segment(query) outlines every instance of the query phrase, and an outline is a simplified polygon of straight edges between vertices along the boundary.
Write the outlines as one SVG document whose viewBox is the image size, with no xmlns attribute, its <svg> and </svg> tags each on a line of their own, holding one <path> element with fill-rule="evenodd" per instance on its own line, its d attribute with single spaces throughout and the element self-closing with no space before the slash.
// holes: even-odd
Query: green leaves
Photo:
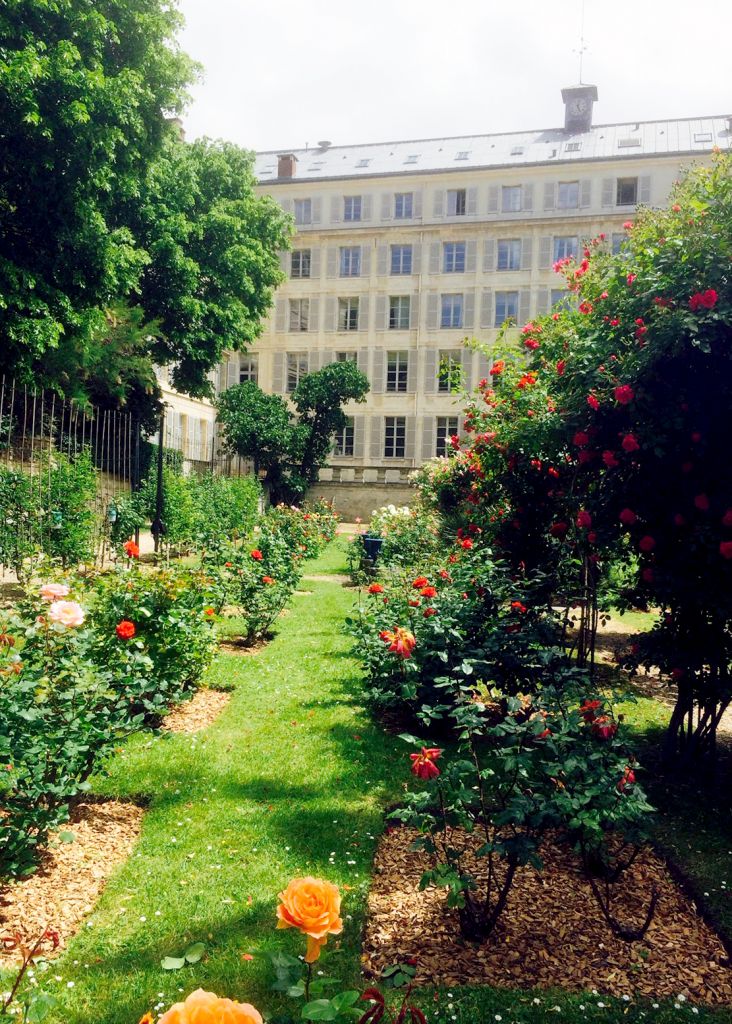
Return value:
<svg viewBox="0 0 732 1024">
<path fill-rule="evenodd" d="M 189 946 L 181 956 L 167 956 L 162 959 L 161 964 L 162 969 L 168 971 L 180 970 L 187 965 L 192 965 L 200 962 L 205 952 L 206 948 L 204 942 L 196 942 Z"/>
<path fill-rule="evenodd" d="M 355 1007 L 361 994 L 353 989 L 336 994 L 332 999 L 317 999 L 307 1004 L 303 1007 L 301 1016 L 303 1020 L 316 1021 L 327 1021 L 350 1020 L 361 1016 L 361 1010 Z"/>
</svg>

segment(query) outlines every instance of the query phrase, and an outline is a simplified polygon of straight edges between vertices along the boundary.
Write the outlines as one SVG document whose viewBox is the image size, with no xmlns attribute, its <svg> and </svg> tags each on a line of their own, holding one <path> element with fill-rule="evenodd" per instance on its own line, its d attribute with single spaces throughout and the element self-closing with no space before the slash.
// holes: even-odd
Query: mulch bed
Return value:
<svg viewBox="0 0 732 1024">
<path fill-rule="evenodd" d="M 176 733 L 195 733 L 210 726 L 218 717 L 231 700 L 231 693 L 210 689 L 199 689 L 192 698 L 174 709 L 165 717 L 162 727 L 165 731 Z"/>
<path fill-rule="evenodd" d="M 56 842 L 44 854 L 38 871 L 29 878 L 12 883 L 0 890 L 0 937 L 4 940 L 18 934 L 27 942 L 33 942 L 46 927 L 57 930 L 60 936 L 59 953 L 79 928 L 84 918 L 90 913 L 108 878 L 116 868 L 128 858 L 141 832 L 143 809 L 132 803 L 110 802 L 78 804 L 70 822 L 60 831 L 73 833 L 74 842 Z M 0 942 L 0 966 L 7 966 L 20 958 L 17 950 L 7 949 Z M 44 956 L 50 955 L 45 945 Z"/>
<path fill-rule="evenodd" d="M 545 865 L 542 874 L 530 868 L 519 869 L 506 909 L 493 935 L 482 945 L 467 944 L 460 936 L 456 911 L 446 909 L 446 890 L 432 887 L 420 893 L 418 880 L 429 865 L 428 855 L 409 850 L 416 833 L 399 827 L 383 837 L 377 852 L 364 947 L 364 968 L 375 975 L 388 965 L 415 958 L 418 984 L 465 985 L 487 984 L 505 988 L 556 987 L 572 990 L 596 990 L 611 996 L 671 997 L 682 993 L 691 1001 L 715 1005 L 732 1003 L 732 972 L 722 942 L 698 915 L 693 904 L 674 882 L 662 860 L 651 851 L 641 854 L 620 890 L 614 910 L 622 922 L 635 926 L 643 920 L 651 889 L 655 886 L 661 894 L 654 920 L 643 941 L 628 943 L 615 937 L 602 917 L 575 855 L 554 836 L 544 843 L 540 852 Z"/>
<path fill-rule="evenodd" d="M 219 649 L 224 653 L 242 656 L 249 656 L 258 654 L 269 643 L 270 637 L 265 637 L 253 642 L 240 638 L 232 637 L 228 639 L 219 641 Z"/>
</svg>

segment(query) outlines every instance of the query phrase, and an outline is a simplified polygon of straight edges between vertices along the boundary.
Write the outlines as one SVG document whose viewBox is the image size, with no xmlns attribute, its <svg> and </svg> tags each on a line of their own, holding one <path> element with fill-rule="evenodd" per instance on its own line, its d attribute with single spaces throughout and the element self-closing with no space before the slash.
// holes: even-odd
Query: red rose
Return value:
<svg viewBox="0 0 732 1024">
<path fill-rule="evenodd" d="M 262 577 L 262 581 L 264 584 L 271 585 L 275 584 L 275 579 L 270 576 L 266 575 Z"/>
<path fill-rule="evenodd" d="M 505 369 L 505 360 L 497 360 L 490 369 L 489 374 L 492 376 L 497 376 L 503 373 Z"/>
<path fill-rule="evenodd" d="M 607 450 L 602 453 L 602 459 L 605 465 L 608 469 L 617 467 L 619 463 L 615 455 L 612 451 Z"/>
<path fill-rule="evenodd" d="M 628 508 L 625 508 L 620 511 L 619 518 L 624 525 L 631 526 L 635 524 L 637 520 L 637 516 L 634 511 Z"/>
<path fill-rule="evenodd" d="M 579 711 L 586 723 L 590 723 L 593 722 L 596 716 L 596 712 L 602 707 L 602 702 L 599 700 L 591 700 L 585 699 L 582 705 L 580 706 Z"/>
<path fill-rule="evenodd" d="M 429 607 L 424 610 L 423 615 L 426 618 L 430 617 L 436 614 L 436 609 L 432 607 Z"/>
<path fill-rule="evenodd" d="M 692 311 L 696 311 L 702 308 L 710 310 L 714 308 L 718 300 L 718 293 L 713 289 L 707 289 L 706 291 L 693 294 L 689 301 L 689 306 Z"/>
<path fill-rule="evenodd" d="M 382 585 L 378 583 L 372 583 L 368 588 L 368 592 L 371 594 L 376 594 L 383 593 L 384 589 Z"/>
<path fill-rule="evenodd" d="M 465 550 L 469 550 L 473 548 L 473 542 L 469 537 L 459 542 L 461 546 Z"/>
<path fill-rule="evenodd" d="M 540 343 L 536 339 L 530 338 L 526 338 L 524 342 L 525 347 L 530 350 L 535 350 L 540 347 Z"/>
<path fill-rule="evenodd" d="M 579 510 L 576 520 L 576 525 L 582 529 L 589 528 L 592 524 L 592 518 L 590 513 L 585 510 Z"/>
<path fill-rule="evenodd" d="M 678 527 L 683 527 L 686 523 L 684 516 L 679 513 L 674 515 L 674 524 Z"/>
<path fill-rule="evenodd" d="M 598 400 L 594 394 L 590 393 L 587 397 L 587 404 L 594 410 L 599 410 L 600 404 Z"/>
<path fill-rule="evenodd" d="M 563 539 L 566 535 L 568 531 L 568 524 L 565 522 L 557 522 L 551 525 L 549 532 L 552 536 L 559 539 Z"/>
<path fill-rule="evenodd" d="M 630 453 L 639 450 L 640 446 L 636 438 L 633 434 L 626 434 L 621 442 L 621 446 L 625 452 Z"/>
<path fill-rule="evenodd" d="M 420 591 L 421 597 L 432 598 L 437 595 L 437 589 L 433 586 L 429 586 L 423 587 Z"/>
<path fill-rule="evenodd" d="M 722 525 L 726 527 L 732 527 L 732 507 L 731 509 L 727 509 L 722 519 Z"/>
<path fill-rule="evenodd" d="M 579 431 L 575 433 L 573 438 L 573 442 L 576 446 L 581 447 L 588 445 L 590 440 L 589 435 L 583 431 Z"/>
<path fill-rule="evenodd" d="M 132 639 L 136 634 L 136 628 L 133 622 L 126 620 L 122 620 L 115 628 L 116 633 L 119 638 L 125 640 Z"/>
<path fill-rule="evenodd" d="M 409 599 L 408 604 L 411 607 L 420 607 L 421 605 L 421 601 L 416 598 L 412 598 L 414 599 Z"/>
<path fill-rule="evenodd" d="M 566 366 L 566 360 L 561 359 L 556 362 L 556 371 L 559 376 L 561 376 L 564 374 Z"/>
<path fill-rule="evenodd" d="M 616 786 L 620 792 L 623 792 L 627 786 L 632 785 L 636 782 L 636 777 L 633 769 L 628 766 L 624 771 L 623 775 Z"/>
<path fill-rule="evenodd" d="M 606 740 L 611 738 L 616 734 L 618 725 L 606 715 L 602 715 L 595 718 L 592 724 L 593 733 L 601 739 Z"/>
<path fill-rule="evenodd" d="M 123 548 L 125 552 L 129 558 L 135 558 L 139 557 L 140 551 L 138 546 L 133 540 L 128 540 L 123 544 Z"/>
<path fill-rule="evenodd" d="M 252 558 L 257 561 L 260 561 L 264 558 L 262 553 L 259 549 L 255 549 L 250 552 Z"/>
<path fill-rule="evenodd" d="M 594 531 L 590 531 L 588 534 L 587 538 L 590 543 L 593 544 L 597 541 L 598 534 Z"/>
<path fill-rule="evenodd" d="M 513 601 L 510 606 L 512 610 L 520 614 L 526 613 L 527 607 L 520 601 Z"/>
<path fill-rule="evenodd" d="M 732 559 L 732 541 L 722 541 L 719 547 L 720 555 L 724 558 L 728 560 Z"/>
<path fill-rule="evenodd" d="M 419 589 L 429 584 L 428 578 L 424 576 L 419 576 L 413 580 L 412 587 L 415 589 Z"/>
<path fill-rule="evenodd" d="M 649 535 L 644 535 L 639 542 L 639 549 L 645 553 L 649 553 L 654 550 L 656 543 L 655 539 Z"/>
<path fill-rule="evenodd" d="M 614 397 L 617 402 L 622 405 L 626 405 L 633 401 L 635 396 L 632 387 L 629 385 L 620 385 L 614 389 Z"/>
</svg>

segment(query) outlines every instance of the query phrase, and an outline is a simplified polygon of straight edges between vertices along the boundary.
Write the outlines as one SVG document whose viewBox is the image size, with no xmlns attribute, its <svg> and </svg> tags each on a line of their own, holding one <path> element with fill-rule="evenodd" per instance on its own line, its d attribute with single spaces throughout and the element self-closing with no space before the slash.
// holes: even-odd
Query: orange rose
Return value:
<svg viewBox="0 0 732 1024">
<path fill-rule="evenodd" d="M 280 904 L 277 908 L 278 928 L 295 927 L 308 936 L 307 949 L 305 959 L 307 963 L 312 963 L 319 958 L 321 947 L 326 944 L 328 934 L 339 934 L 343 928 L 340 912 L 341 897 L 338 888 L 329 882 L 308 876 L 294 879 L 290 882 L 285 891 L 279 894 Z"/>
<path fill-rule="evenodd" d="M 263 1024 L 263 1019 L 259 1012 L 250 1004 L 241 1004 L 226 998 L 220 998 L 213 993 L 198 989 L 189 995 L 184 1003 L 175 1003 L 161 1018 L 159 1024 Z"/>
</svg>

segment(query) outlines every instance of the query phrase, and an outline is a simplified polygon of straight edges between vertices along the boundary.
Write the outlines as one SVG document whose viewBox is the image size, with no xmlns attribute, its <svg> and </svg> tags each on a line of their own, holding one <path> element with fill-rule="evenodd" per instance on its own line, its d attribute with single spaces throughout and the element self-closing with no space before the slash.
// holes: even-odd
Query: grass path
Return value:
<svg viewBox="0 0 732 1024">
<path fill-rule="evenodd" d="M 137 736 L 113 759 L 107 776 L 96 780 L 97 793 L 123 798 L 140 797 L 150 801 L 140 842 L 131 860 L 112 878 L 86 926 L 53 968 L 62 1002 L 52 1024 L 135 1024 L 146 1010 L 165 1007 L 198 986 L 256 1004 L 272 1023 L 291 1019 L 271 991 L 269 962 L 258 954 L 278 950 L 300 953 L 305 947 L 297 934 L 274 930 L 276 894 L 294 875 L 310 873 L 325 877 L 344 888 L 345 929 L 341 942 L 328 945 L 324 963 L 330 973 L 357 985 L 363 911 L 375 841 L 382 828 L 384 806 L 395 799 L 407 775 L 405 745 L 373 725 L 359 703 L 359 675 L 341 626 L 353 602 L 353 593 L 334 582 L 309 580 L 279 623 L 277 637 L 254 657 L 222 654 L 210 672 L 210 684 L 234 687 L 232 700 L 215 724 L 198 735 Z M 608 999 L 558 993 L 455 989 L 421 994 L 430 1023 L 451 1024 L 569 1022 L 724 1021 L 729 1018 L 703 1010 L 692 1016 L 689 1006 L 634 1007 Z M 204 961 L 176 972 L 162 971 L 160 961 L 199 940 L 207 945 Z M 344 573 L 344 541 L 338 541 L 305 569 L 309 576 Z"/>
</svg>

